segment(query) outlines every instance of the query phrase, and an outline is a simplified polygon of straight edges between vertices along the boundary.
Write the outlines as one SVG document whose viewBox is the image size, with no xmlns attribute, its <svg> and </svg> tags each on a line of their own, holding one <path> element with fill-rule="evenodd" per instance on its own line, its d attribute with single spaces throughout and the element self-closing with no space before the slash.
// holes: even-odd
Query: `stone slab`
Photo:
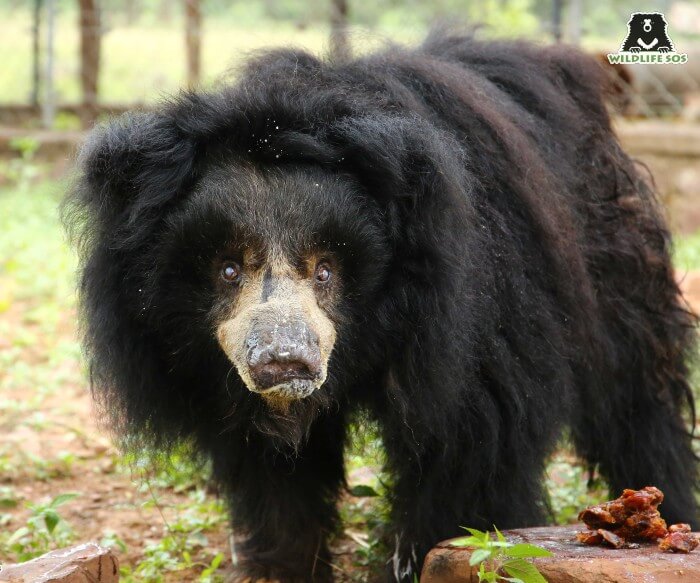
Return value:
<svg viewBox="0 0 700 583">
<path fill-rule="evenodd" d="M 53 551 L 25 563 L 3 565 L 0 571 L 0 582 L 5 583 L 117 583 L 119 579 L 119 567 L 117 558 L 107 549 L 93 543 L 87 543 L 77 546 Z"/>
<path fill-rule="evenodd" d="M 532 560 L 549 583 L 700 583 L 700 552 L 696 551 L 686 555 L 663 552 L 653 543 L 643 544 L 637 549 L 616 549 L 583 545 L 575 540 L 575 534 L 586 527 L 576 526 L 544 527 L 506 531 L 505 536 L 512 542 L 525 542 L 538 545 L 551 551 L 555 556 Z M 424 583 L 479 583 L 475 569 L 469 566 L 470 549 L 450 546 L 449 540 L 441 543 L 428 554 L 420 581 Z"/>
</svg>

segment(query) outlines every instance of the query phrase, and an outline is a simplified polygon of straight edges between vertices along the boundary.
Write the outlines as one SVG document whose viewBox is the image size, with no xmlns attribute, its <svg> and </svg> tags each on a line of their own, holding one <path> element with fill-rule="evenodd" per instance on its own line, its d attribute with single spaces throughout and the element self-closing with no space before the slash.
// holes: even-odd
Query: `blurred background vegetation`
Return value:
<svg viewBox="0 0 700 583">
<path fill-rule="evenodd" d="M 316 53 L 360 53 L 389 40 L 404 43 L 417 42 L 435 20 L 472 25 L 486 38 L 525 38 L 542 43 L 569 41 L 592 53 L 617 51 L 631 11 L 665 11 L 678 49 L 691 50 L 700 42 L 700 3 L 671 1 L 513 0 L 373 0 L 257 0 L 0 0 L 0 561 L 23 561 L 57 547 L 93 539 L 114 549 L 121 557 L 123 581 L 219 581 L 230 558 L 230 540 L 224 512 L 204 468 L 190 462 L 185 449 L 167 461 L 148 451 L 140 457 L 124 456 L 113 446 L 92 411 L 79 345 L 75 305 L 75 260 L 59 224 L 57 206 L 67 188 L 78 145 L 93 122 L 130 107 L 144 107 L 185 87 L 210 87 L 235 74 L 235 68 L 251 51 L 270 46 L 302 46 Z M 689 69 L 678 69 L 689 81 L 690 90 L 673 97 L 673 107 L 661 110 L 662 123 L 651 108 L 626 116 L 616 109 L 616 121 L 623 130 L 631 124 L 649 134 L 654 147 L 665 140 L 676 148 L 688 141 L 680 155 L 640 149 L 640 156 L 653 167 L 669 210 L 679 200 L 676 243 L 677 270 L 691 298 L 691 282 L 700 280 L 700 205 L 697 194 L 700 153 L 692 144 L 698 124 L 692 113 L 696 75 Z M 334 540 L 339 581 L 368 581 L 383 568 L 386 477 L 381 474 L 381 446 L 372 427 L 360 421 L 348 452 L 349 487 L 341 505 L 346 527 Z M 565 440 L 548 467 L 553 522 L 571 522 L 582 507 L 607 495 L 605 485 L 570 453 Z M 628 138 L 628 148 L 639 147 L 640 140 Z"/>
<path fill-rule="evenodd" d="M 54 99 L 60 103 L 79 103 L 82 98 L 80 84 L 80 32 L 81 10 L 95 14 L 88 24 L 101 40 L 99 67 L 99 100 L 108 103 L 129 103 L 150 102 L 187 84 L 185 35 L 189 26 L 201 44 L 201 64 L 195 77 L 205 85 L 211 84 L 253 50 L 272 45 L 298 45 L 317 52 L 329 49 L 331 21 L 338 22 L 352 38 L 355 51 L 363 52 L 385 39 L 409 43 L 420 39 L 431 24 L 438 21 L 478 26 L 483 35 L 493 37 L 523 37 L 542 42 L 560 38 L 591 49 L 615 50 L 624 36 L 629 13 L 640 10 L 660 10 L 678 14 L 672 36 L 678 42 L 697 39 L 698 31 L 688 24 L 685 14 L 692 11 L 693 2 L 675 3 L 664 0 L 640 2 L 629 0 L 602 3 L 588 0 L 377 0 L 370 2 L 346 0 L 109 0 L 0 0 L 0 56 L 0 103 L 23 103 L 31 100 L 35 15 L 39 14 L 39 48 L 46 59 L 47 7 L 54 6 Z M 333 19 L 337 11 L 343 12 L 339 19 Z M 188 17 L 187 5 L 194 6 Z"/>
</svg>

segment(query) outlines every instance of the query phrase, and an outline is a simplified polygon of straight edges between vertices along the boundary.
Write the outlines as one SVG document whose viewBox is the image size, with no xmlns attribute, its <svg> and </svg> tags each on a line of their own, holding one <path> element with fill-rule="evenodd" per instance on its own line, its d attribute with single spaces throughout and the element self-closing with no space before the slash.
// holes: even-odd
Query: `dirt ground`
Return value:
<svg viewBox="0 0 700 583">
<path fill-rule="evenodd" d="M 685 274 L 679 276 L 680 285 L 683 292 L 684 296 L 692 308 L 694 312 L 700 314 L 700 270 L 696 271 L 691 271 Z"/>
</svg>

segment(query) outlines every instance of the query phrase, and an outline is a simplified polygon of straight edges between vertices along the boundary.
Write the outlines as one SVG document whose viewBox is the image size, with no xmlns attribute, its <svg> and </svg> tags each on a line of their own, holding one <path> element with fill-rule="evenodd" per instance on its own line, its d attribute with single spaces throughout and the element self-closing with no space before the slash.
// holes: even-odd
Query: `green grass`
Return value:
<svg viewBox="0 0 700 583">
<path fill-rule="evenodd" d="M 59 182 L 41 181 L 25 188 L 0 189 L 0 277 L 5 282 L 4 293 L 12 295 L 4 301 L 30 301 L 31 309 L 27 316 L 43 322 L 47 316 L 50 321 L 56 310 L 73 306 L 75 283 L 74 279 L 75 261 L 74 256 L 67 246 L 58 218 L 57 206 L 64 191 L 64 185 Z M 43 312 L 37 313 L 32 311 L 42 309 L 42 304 L 47 307 Z"/>
<path fill-rule="evenodd" d="M 681 273 L 692 270 L 700 269 L 700 232 L 693 235 L 685 237 L 679 237 L 675 239 L 674 260 L 676 267 Z"/>
</svg>

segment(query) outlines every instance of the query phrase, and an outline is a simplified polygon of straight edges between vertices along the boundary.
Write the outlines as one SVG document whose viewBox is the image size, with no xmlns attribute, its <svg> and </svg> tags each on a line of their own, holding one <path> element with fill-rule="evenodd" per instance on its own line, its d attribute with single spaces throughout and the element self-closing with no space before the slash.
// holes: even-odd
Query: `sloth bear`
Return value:
<svg viewBox="0 0 700 583">
<path fill-rule="evenodd" d="M 687 424 L 694 416 L 687 361 L 694 350 L 694 317 L 685 307 L 670 264 L 670 239 L 649 181 L 621 149 L 601 98 L 603 75 L 595 61 L 566 47 L 536 47 L 522 42 L 482 42 L 462 33 L 438 32 L 414 49 L 391 47 L 345 62 L 322 61 L 302 51 L 278 50 L 252 57 L 235 82 L 208 92 L 189 92 L 148 112 L 125 115 L 94 131 L 81 154 L 81 171 L 64 209 L 81 251 L 81 301 L 85 343 L 94 395 L 110 414 L 115 431 L 156 448 L 187 441 L 213 465 L 213 477 L 230 504 L 232 526 L 241 538 L 233 580 L 332 581 L 333 572 L 327 538 L 339 525 L 336 502 L 345 484 L 343 455 L 349 425 L 358 411 L 375 419 L 381 429 L 391 487 L 393 555 L 387 563 L 390 580 L 413 583 L 432 544 L 461 532 L 460 527 L 520 527 L 544 523 L 549 515 L 542 472 L 565 427 L 581 456 L 605 475 L 613 491 L 655 484 L 667 494 L 663 513 L 671 522 L 694 521 L 696 465 Z"/>
<path fill-rule="evenodd" d="M 653 13 L 633 13 L 628 23 L 628 33 L 620 49 L 623 52 L 670 52 L 674 51 L 674 46 L 670 38 L 667 33 L 667 23 L 663 14 L 655 12 Z"/>
</svg>

